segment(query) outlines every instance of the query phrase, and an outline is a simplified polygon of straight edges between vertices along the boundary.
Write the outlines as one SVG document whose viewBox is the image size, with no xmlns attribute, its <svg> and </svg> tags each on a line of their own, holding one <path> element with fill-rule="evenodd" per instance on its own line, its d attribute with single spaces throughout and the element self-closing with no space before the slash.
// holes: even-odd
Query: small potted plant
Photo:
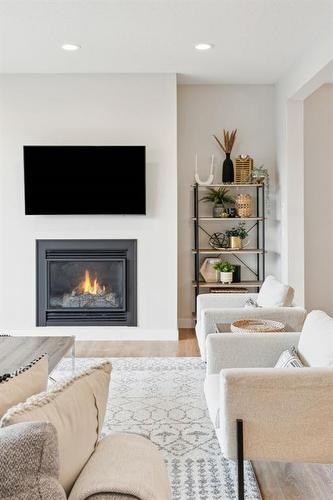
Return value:
<svg viewBox="0 0 333 500">
<path fill-rule="evenodd" d="M 235 270 L 235 266 L 226 261 L 224 262 L 220 261 L 214 265 L 214 269 L 220 273 L 220 281 L 224 284 L 228 284 L 232 283 L 233 279 L 233 273 Z"/>
<path fill-rule="evenodd" d="M 243 244 L 243 240 L 245 240 L 248 236 L 248 232 L 245 228 L 245 222 L 240 222 L 237 226 L 230 229 L 225 232 L 226 235 L 229 239 L 229 244 L 230 248 L 235 249 L 242 249 L 245 245 Z"/>
<path fill-rule="evenodd" d="M 232 195 L 228 194 L 229 190 L 223 187 L 215 188 L 208 188 L 208 194 L 203 197 L 200 201 L 209 202 L 213 203 L 213 217 L 228 217 L 225 205 L 235 203 L 235 200 Z"/>
<path fill-rule="evenodd" d="M 265 184 L 265 200 L 268 205 L 269 202 L 269 194 L 270 182 L 269 173 L 266 167 L 265 169 L 263 164 L 261 166 L 254 168 L 251 173 L 249 181 L 252 183 Z"/>
</svg>

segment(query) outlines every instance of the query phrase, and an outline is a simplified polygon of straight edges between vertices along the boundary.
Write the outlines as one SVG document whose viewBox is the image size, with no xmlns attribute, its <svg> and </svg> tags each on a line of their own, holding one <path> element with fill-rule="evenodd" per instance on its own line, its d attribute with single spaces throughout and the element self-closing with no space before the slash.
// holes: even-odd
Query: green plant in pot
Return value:
<svg viewBox="0 0 333 500">
<path fill-rule="evenodd" d="M 269 200 L 270 180 L 269 173 L 267 168 L 264 168 L 264 165 L 260 165 L 259 167 L 255 167 L 251 172 L 249 181 L 252 183 L 265 184 L 265 200 L 267 204 L 269 204 Z"/>
<path fill-rule="evenodd" d="M 227 261 L 220 261 L 214 265 L 214 269 L 220 273 L 220 281 L 224 284 L 228 284 L 232 283 L 233 279 L 233 273 L 235 270 L 235 266 L 230 263 Z"/>
<path fill-rule="evenodd" d="M 226 211 L 226 204 L 232 204 L 236 202 L 233 196 L 229 194 L 229 190 L 223 187 L 217 188 L 209 188 L 207 194 L 199 201 L 209 202 L 213 203 L 213 217 L 227 217 L 228 215 Z"/>
<path fill-rule="evenodd" d="M 229 239 L 229 244 L 230 248 L 235 249 L 241 249 L 247 245 L 248 243 L 244 244 L 243 241 L 247 238 L 249 233 L 248 232 L 245 227 L 245 222 L 240 222 L 237 226 L 230 229 L 225 232 L 226 235 Z"/>
</svg>

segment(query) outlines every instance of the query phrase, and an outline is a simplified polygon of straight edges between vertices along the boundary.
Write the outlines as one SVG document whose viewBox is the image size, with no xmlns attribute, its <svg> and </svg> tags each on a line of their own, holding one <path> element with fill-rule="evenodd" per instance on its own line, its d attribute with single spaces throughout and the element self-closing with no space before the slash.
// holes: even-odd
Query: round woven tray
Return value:
<svg viewBox="0 0 333 500">
<path fill-rule="evenodd" d="M 285 326 L 283 323 L 271 320 L 237 320 L 231 324 L 231 331 L 235 333 L 258 333 L 277 332 L 281 332 L 285 330 Z"/>
</svg>

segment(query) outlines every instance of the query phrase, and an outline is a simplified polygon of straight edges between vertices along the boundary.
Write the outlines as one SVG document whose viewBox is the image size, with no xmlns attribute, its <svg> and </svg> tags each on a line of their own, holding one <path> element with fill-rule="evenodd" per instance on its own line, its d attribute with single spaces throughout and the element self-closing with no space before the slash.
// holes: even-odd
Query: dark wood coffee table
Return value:
<svg viewBox="0 0 333 500">
<path fill-rule="evenodd" d="M 10 373 L 28 364 L 34 359 L 46 353 L 48 356 L 49 376 L 65 355 L 71 350 L 72 362 L 72 371 L 75 372 L 75 336 L 69 336 L 39 337 L 37 336 L 4 336 L 0 338 L 0 373 Z"/>
</svg>

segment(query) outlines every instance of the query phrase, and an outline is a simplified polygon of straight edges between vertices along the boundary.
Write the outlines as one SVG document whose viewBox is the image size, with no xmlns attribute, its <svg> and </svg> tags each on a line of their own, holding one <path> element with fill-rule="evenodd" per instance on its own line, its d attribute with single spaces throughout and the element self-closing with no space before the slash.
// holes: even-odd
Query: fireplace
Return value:
<svg viewBox="0 0 333 500">
<path fill-rule="evenodd" d="M 127 326 L 137 326 L 136 267 L 136 240 L 37 240 L 37 326 L 96 326 L 100 325 Z"/>
</svg>

